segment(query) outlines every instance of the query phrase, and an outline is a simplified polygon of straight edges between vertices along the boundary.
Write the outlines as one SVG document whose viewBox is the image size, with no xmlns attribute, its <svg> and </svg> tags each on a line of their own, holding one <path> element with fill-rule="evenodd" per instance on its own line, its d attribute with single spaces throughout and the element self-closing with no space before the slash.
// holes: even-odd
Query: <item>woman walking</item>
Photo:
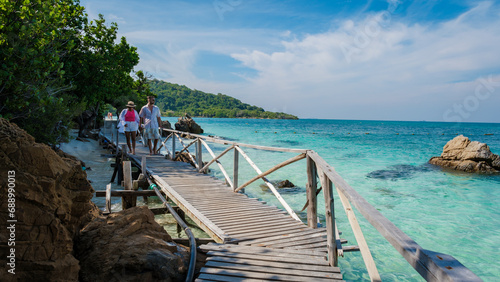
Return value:
<svg viewBox="0 0 500 282">
<path fill-rule="evenodd" d="M 139 115 L 135 109 L 136 106 L 133 101 L 129 101 L 126 106 L 127 108 L 122 111 L 119 118 L 121 123 L 124 128 L 127 144 L 129 149 L 129 153 L 135 154 L 136 139 L 136 135 L 138 128 L 139 122 L 140 120 Z"/>
</svg>

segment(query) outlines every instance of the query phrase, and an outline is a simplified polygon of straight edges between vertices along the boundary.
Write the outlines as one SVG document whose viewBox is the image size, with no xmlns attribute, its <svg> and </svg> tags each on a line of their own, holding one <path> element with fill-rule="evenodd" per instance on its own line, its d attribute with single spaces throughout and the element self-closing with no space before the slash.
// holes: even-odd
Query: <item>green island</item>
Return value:
<svg viewBox="0 0 500 282">
<path fill-rule="evenodd" d="M 208 93 L 197 90 L 193 90 L 183 85 L 174 84 L 156 79 L 148 80 L 148 82 L 151 92 L 157 95 L 156 105 L 160 108 L 163 116 L 182 116 L 186 113 L 191 116 L 198 117 L 233 118 L 251 118 L 274 119 L 299 119 L 296 116 L 280 112 L 274 112 L 266 111 L 262 108 L 244 103 L 237 99 L 220 93 L 216 94 Z"/>
</svg>

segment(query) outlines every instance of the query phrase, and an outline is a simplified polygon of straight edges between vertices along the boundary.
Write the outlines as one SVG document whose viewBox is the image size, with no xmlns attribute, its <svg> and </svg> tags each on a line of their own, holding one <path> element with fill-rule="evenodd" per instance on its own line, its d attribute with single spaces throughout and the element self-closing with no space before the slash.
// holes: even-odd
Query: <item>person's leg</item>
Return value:
<svg viewBox="0 0 500 282">
<path fill-rule="evenodd" d="M 125 133 L 127 145 L 129 149 L 129 153 L 133 152 L 132 151 L 132 149 L 130 141 L 131 136 L 131 132 L 125 131 Z"/>
<path fill-rule="evenodd" d="M 154 151 L 153 149 L 154 154 L 156 154 L 156 150 L 158 142 L 159 139 L 154 139 Z"/>
<path fill-rule="evenodd" d="M 151 138 L 151 130 L 149 129 L 144 129 L 144 135 L 146 139 L 147 137 L 147 142 L 150 153 L 151 156 L 153 154 Z"/>
<path fill-rule="evenodd" d="M 132 154 L 136 155 L 135 154 L 136 140 L 136 132 L 129 132 L 131 133 L 132 149 Z"/>
<path fill-rule="evenodd" d="M 148 145 L 150 153 L 151 156 L 153 154 L 152 145 L 151 139 L 148 139 Z"/>
</svg>

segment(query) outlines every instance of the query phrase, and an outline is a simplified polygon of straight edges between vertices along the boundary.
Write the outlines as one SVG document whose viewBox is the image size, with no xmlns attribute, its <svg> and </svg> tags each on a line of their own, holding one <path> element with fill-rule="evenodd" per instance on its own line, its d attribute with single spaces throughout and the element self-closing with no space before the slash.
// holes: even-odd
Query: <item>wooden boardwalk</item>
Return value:
<svg viewBox="0 0 500 282">
<path fill-rule="evenodd" d="M 161 155 L 150 156 L 148 148 L 137 142 L 136 155 L 129 155 L 136 163 L 141 163 L 143 155 L 146 155 L 146 166 L 160 189 L 217 243 L 202 245 L 200 249 L 207 252 L 207 261 L 196 281 L 310 281 L 343 280 L 339 267 L 331 267 L 326 259 L 326 232 L 324 228 L 313 229 L 291 217 L 284 211 L 241 193 L 236 193 L 222 181 L 205 174 L 200 174 L 188 163 L 172 161 Z M 124 135 L 120 134 L 119 144 L 125 144 Z M 107 140 L 112 140 L 111 136 L 106 135 Z"/>
<path fill-rule="evenodd" d="M 207 253 L 206 263 L 196 281 L 313 281 L 342 280 L 342 275 L 338 266 L 338 257 L 349 251 L 360 251 L 371 281 L 382 281 L 353 209 L 357 210 L 404 258 L 426 281 L 483 281 L 452 256 L 423 248 L 384 216 L 352 187 L 322 158 L 314 150 L 269 147 L 239 143 L 190 133 L 191 140 L 185 145 L 184 132 L 166 129 L 170 134 L 164 141 L 172 142 L 167 154 L 171 157 L 177 153 L 187 152 L 196 169 L 187 163 L 173 161 L 161 155 L 149 155 L 149 149 L 138 142 L 135 155 L 128 156 L 149 173 L 160 190 L 216 242 L 198 247 Z M 266 177 L 275 171 L 302 159 L 306 159 L 306 171 L 307 225 L 303 223 Z M 297 155 L 262 172 L 242 148 L 266 151 L 283 152 Z M 257 180 L 263 180 L 279 201 L 285 211 L 238 192 Z M 346 242 L 340 238 L 341 232 L 337 231 L 334 201 L 341 204 L 354 235 L 357 246 L 342 246 Z M 110 142 L 125 145 L 124 134 L 117 134 L 114 125 L 108 119 L 100 134 Z M 258 174 L 243 184 L 238 184 L 239 166 L 239 156 L 243 157 Z M 325 228 L 317 228 L 318 204 L 318 194 L 323 190 Z M 232 178 L 218 159 L 233 150 Z M 203 173 L 213 164 L 217 164 L 224 175 L 225 182 Z M 216 156 L 207 142 L 226 148 Z M 192 157 L 188 150 L 192 144 L 196 151 L 196 157 Z M 208 163 L 203 162 L 204 155 L 213 157 Z M 124 169 L 130 170 L 130 162 L 124 162 Z M 126 183 L 131 190 L 131 181 L 129 176 Z M 176 139 L 182 145 L 176 150 Z M 208 153 L 202 152 L 203 145 Z"/>
<path fill-rule="evenodd" d="M 234 193 L 224 182 L 194 171 L 192 166 L 186 163 L 170 161 L 164 158 L 147 158 L 147 166 L 153 174 L 157 184 L 168 197 L 174 202 L 214 240 L 223 244 L 203 245 L 201 249 L 209 252 L 206 266 L 202 270 L 199 279 L 222 281 L 238 281 L 245 278 L 264 280 L 311 281 L 312 276 L 316 282 L 322 279 L 331 279 L 338 280 L 342 278 L 339 268 L 330 267 L 326 259 L 326 231 L 322 229 L 312 229 L 292 218 L 283 211 L 240 193 Z"/>
</svg>

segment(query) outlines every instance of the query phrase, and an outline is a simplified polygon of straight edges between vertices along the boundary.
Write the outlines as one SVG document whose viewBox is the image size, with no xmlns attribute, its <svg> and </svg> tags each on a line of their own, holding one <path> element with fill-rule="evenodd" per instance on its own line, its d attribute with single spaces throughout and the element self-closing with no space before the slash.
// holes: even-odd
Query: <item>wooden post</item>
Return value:
<svg viewBox="0 0 500 282">
<path fill-rule="evenodd" d="M 124 183 L 125 190 L 133 190 L 132 177 L 131 162 L 129 161 L 123 161 L 123 165 Z M 123 197 L 122 198 L 122 206 L 123 210 L 136 206 L 136 197 L 134 196 L 125 196 Z"/>
<path fill-rule="evenodd" d="M 107 186 L 106 191 L 106 213 L 111 213 L 111 184 L 110 182 Z"/>
<path fill-rule="evenodd" d="M 238 182 L 239 166 L 239 153 L 237 149 L 234 149 L 234 158 L 233 177 L 233 182 L 234 188 L 235 190 L 238 186 Z M 244 188 L 240 190 L 243 194 L 245 192 Z"/>
<path fill-rule="evenodd" d="M 335 232 L 335 221 L 334 204 L 332 187 L 332 183 L 326 174 L 323 171 L 320 178 L 323 189 L 325 201 L 325 212 L 327 232 L 327 240 L 328 260 L 331 266 L 338 267 L 338 262 L 336 242 L 337 238 Z"/>
<path fill-rule="evenodd" d="M 200 138 L 198 138 L 198 140 L 196 144 L 196 160 L 198 164 L 198 167 L 201 168 L 203 167 L 202 152 L 202 143 Z"/>
<path fill-rule="evenodd" d="M 117 153 L 118 155 L 119 141 L 119 134 L 118 123 L 117 121 L 116 130 L 116 147 Z"/>
<path fill-rule="evenodd" d="M 176 210 L 176 211 L 180 218 L 185 222 L 185 214 L 183 210 L 179 209 Z M 177 221 L 177 233 L 181 233 L 182 231 L 182 227 Z"/>
<path fill-rule="evenodd" d="M 176 153 L 175 150 L 175 136 L 176 135 L 172 136 L 172 151 L 171 160 L 174 160 L 175 158 Z"/>
<path fill-rule="evenodd" d="M 126 145 L 122 145 L 121 155 L 120 153 L 119 155 L 119 148 L 118 146 L 116 147 L 117 151 L 117 162 L 118 172 L 117 183 L 118 185 L 122 185 L 122 181 L 124 180 L 123 171 L 123 167 L 122 165 L 125 160 L 126 152 Z"/>
<path fill-rule="evenodd" d="M 147 168 L 146 163 L 146 157 L 144 154 L 141 159 L 141 171 L 144 177 L 147 177 L 147 171 L 146 173 Z M 143 199 L 146 204 L 148 204 L 148 196 L 143 196 Z"/>
<path fill-rule="evenodd" d="M 317 170 L 316 165 L 312 159 L 307 155 L 307 174 L 308 180 L 306 188 L 308 208 L 307 206 L 307 223 L 310 228 L 316 229 L 318 225 L 317 222 L 317 178 Z"/>
</svg>

